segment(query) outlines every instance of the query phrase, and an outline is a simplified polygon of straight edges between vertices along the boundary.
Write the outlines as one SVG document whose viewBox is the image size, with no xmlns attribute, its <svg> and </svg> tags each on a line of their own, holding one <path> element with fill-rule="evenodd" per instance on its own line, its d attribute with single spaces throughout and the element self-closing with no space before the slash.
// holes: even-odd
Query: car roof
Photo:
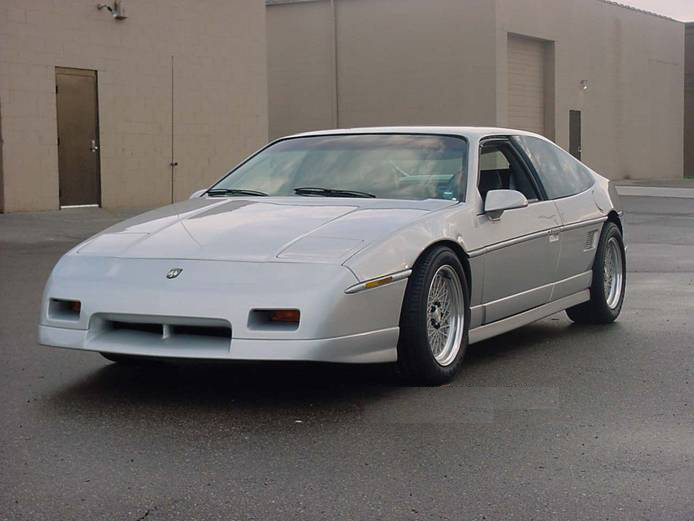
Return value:
<svg viewBox="0 0 694 521">
<path fill-rule="evenodd" d="M 497 135 L 527 135 L 547 139 L 542 136 L 531 132 L 515 129 L 491 127 L 457 126 L 391 126 L 387 127 L 363 127 L 313 131 L 296 134 L 284 137 L 286 138 L 328 135 L 395 133 L 453 135 L 458 135 L 469 138 L 480 139 L 488 136 Z"/>
</svg>

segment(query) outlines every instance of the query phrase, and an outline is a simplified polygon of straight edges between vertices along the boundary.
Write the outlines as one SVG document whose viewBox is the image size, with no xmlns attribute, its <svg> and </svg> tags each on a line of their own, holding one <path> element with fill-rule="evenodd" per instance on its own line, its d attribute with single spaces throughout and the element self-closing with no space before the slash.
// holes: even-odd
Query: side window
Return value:
<svg viewBox="0 0 694 521">
<path fill-rule="evenodd" d="M 572 156 L 559 147 L 541 139 L 530 136 L 515 136 L 514 139 L 532 162 L 549 198 L 554 199 L 570 196 L 583 192 L 593 185 L 594 179 L 589 170 Z"/>
<path fill-rule="evenodd" d="M 539 199 L 538 194 L 522 162 L 509 143 L 504 141 L 494 141 L 482 145 L 479 161 L 480 167 L 478 188 L 484 201 L 489 190 L 507 189 L 516 190 L 524 194 L 529 201 L 535 201 Z"/>
</svg>

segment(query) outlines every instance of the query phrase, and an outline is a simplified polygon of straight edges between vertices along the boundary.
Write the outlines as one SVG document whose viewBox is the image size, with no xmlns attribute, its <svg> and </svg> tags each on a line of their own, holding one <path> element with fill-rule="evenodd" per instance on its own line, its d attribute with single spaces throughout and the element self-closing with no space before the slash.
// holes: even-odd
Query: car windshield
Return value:
<svg viewBox="0 0 694 521">
<path fill-rule="evenodd" d="M 463 197 L 461 190 L 465 187 L 468 144 L 463 138 L 441 135 L 407 134 L 353 134 L 349 135 L 328 135 L 284 139 L 266 148 L 242 164 L 209 190 L 208 194 L 217 196 L 258 195 L 283 196 L 372 197 L 410 200 L 433 199 L 457 200 Z"/>
</svg>

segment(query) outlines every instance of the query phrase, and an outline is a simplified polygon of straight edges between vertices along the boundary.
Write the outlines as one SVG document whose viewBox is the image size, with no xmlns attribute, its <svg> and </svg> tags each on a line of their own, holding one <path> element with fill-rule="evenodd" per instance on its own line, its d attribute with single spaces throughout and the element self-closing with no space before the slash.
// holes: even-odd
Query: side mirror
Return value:
<svg viewBox="0 0 694 521">
<path fill-rule="evenodd" d="M 206 189 L 202 189 L 194 192 L 190 195 L 189 199 L 192 199 L 201 197 L 207 190 Z"/>
<path fill-rule="evenodd" d="M 521 193 L 514 190 L 490 190 L 486 196 L 484 207 L 484 212 L 493 220 L 498 220 L 504 211 L 514 209 L 528 207 L 528 199 Z"/>
</svg>

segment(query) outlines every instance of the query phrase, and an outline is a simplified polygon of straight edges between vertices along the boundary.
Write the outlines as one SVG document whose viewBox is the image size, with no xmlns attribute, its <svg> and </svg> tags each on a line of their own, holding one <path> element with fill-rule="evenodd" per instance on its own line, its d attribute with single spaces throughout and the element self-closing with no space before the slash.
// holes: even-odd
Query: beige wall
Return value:
<svg viewBox="0 0 694 521">
<path fill-rule="evenodd" d="M 186 198 L 192 190 L 209 184 L 241 158 L 263 144 L 267 137 L 267 106 L 265 8 L 262 0 L 159 0 L 137 1 L 125 0 L 127 20 L 115 22 L 106 10 L 98 11 L 94 0 L 2 0 L 0 7 L 0 102 L 2 106 L 4 211 L 53 209 L 58 207 L 58 171 L 55 84 L 55 66 L 98 70 L 102 200 L 103 206 L 152 206 L 169 202 L 171 193 L 172 55 L 174 59 L 174 151 L 179 164 L 175 173 L 175 199 Z"/>
<path fill-rule="evenodd" d="M 542 40 L 547 44 L 545 133 L 568 148 L 569 109 L 582 111 L 583 160 L 595 169 L 612 178 L 674 178 L 683 176 L 683 73 L 684 24 L 597 0 L 358 0 L 335 0 L 336 16 L 337 109 L 340 126 L 415 124 L 508 125 L 508 39 L 510 33 Z M 267 6 L 271 48 L 269 55 L 270 133 L 273 137 L 305 129 L 334 126 L 325 105 L 330 102 L 331 28 L 330 0 Z M 326 42 L 320 59 L 307 59 L 296 42 Z M 306 75 L 323 78 L 321 84 L 304 79 Z M 313 85 L 312 95 L 305 95 L 307 83 Z M 298 13 L 314 11 L 310 20 Z M 581 89 L 581 80 L 588 80 L 588 90 Z"/>
<path fill-rule="evenodd" d="M 495 102 L 493 90 L 486 87 L 494 84 L 495 73 L 493 40 L 494 4 L 485 0 L 337 0 L 337 43 L 339 125 L 343 127 L 382 125 L 433 124 L 456 125 L 486 125 L 494 123 Z"/>
<path fill-rule="evenodd" d="M 335 19 L 330 0 L 285 3 L 280 0 L 268 6 L 268 46 L 270 109 L 270 136 L 277 137 L 299 131 L 326 128 L 377 125 L 426 124 L 494 124 L 495 94 L 486 86 L 494 83 L 494 3 L 487 0 L 342 0 L 335 0 Z"/>
<path fill-rule="evenodd" d="M 3 148 L 2 119 L 2 111 L 1 98 L 0 101 L 0 213 L 4 212 L 4 190 L 3 167 L 3 158 L 2 156 Z"/>
<path fill-rule="evenodd" d="M 687 24 L 686 31 L 685 70 L 685 171 L 686 176 L 694 177 L 694 23 Z"/>
<path fill-rule="evenodd" d="M 274 138 L 297 132 L 335 127 L 335 117 L 333 43 L 333 24 L 331 4 L 329 0 L 275 5 L 267 13 L 267 30 L 268 62 L 273 64 L 272 75 L 268 80 L 270 137 Z"/>
<path fill-rule="evenodd" d="M 582 114 L 583 161 L 596 170 L 614 179 L 634 178 L 682 178 L 683 59 L 684 27 L 681 23 L 596 0 L 496 0 L 498 17 L 497 37 L 499 93 L 505 92 L 505 41 L 509 32 L 527 35 L 554 42 L 555 60 L 555 139 L 562 147 L 568 147 L 569 131 L 569 110 L 580 110 Z M 499 125 L 506 124 L 506 100 L 499 96 Z M 588 80 L 588 90 L 581 89 L 581 80 Z"/>
</svg>

